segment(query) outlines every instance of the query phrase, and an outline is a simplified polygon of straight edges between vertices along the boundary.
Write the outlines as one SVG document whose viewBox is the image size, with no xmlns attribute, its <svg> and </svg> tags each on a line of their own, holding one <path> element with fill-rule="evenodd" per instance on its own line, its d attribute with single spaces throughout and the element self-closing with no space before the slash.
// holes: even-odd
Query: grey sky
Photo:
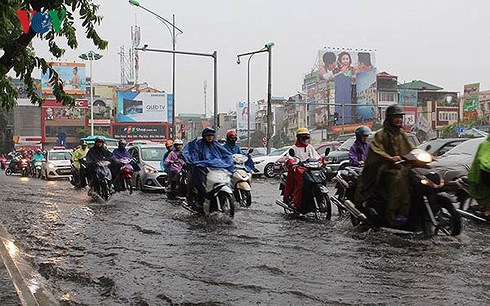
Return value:
<svg viewBox="0 0 490 306">
<path fill-rule="evenodd" d="M 238 67 L 236 63 L 236 54 L 259 49 L 267 42 L 272 41 L 276 44 L 273 49 L 273 95 L 287 97 L 301 88 L 303 75 L 310 70 L 316 59 L 319 50 L 326 46 L 376 49 L 377 68 L 398 75 L 400 82 L 421 79 L 454 91 L 462 92 L 463 83 L 481 82 L 481 89 L 490 89 L 490 78 L 488 72 L 490 65 L 490 39 L 487 33 L 490 23 L 487 14 L 490 9 L 490 1 L 422 0 L 401 1 L 391 0 L 353 0 L 349 1 L 311 0 L 296 1 L 262 0 L 140 0 L 141 4 L 170 20 L 172 13 L 176 13 L 176 23 L 185 33 L 178 36 L 177 50 L 211 53 L 217 49 L 219 60 L 219 97 L 220 111 L 232 109 L 237 101 L 246 100 L 246 59 Z M 117 54 L 121 45 L 130 46 L 130 26 L 136 22 L 141 28 L 142 44 L 147 43 L 149 47 L 171 49 L 171 37 L 166 28 L 153 16 L 123 0 L 98 0 L 104 20 L 99 29 L 100 36 L 109 40 L 109 49 L 103 52 L 104 58 L 94 65 L 94 81 L 116 82 L 120 80 L 119 58 Z M 204 112 L 203 99 L 203 81 L 208 81 L 208 111 L 212 104 L 213 94 L 212 59 L 177 56 L 176 103 L 177 113 L 185 112 L 200 113 Z M 146 81 L 152 86 L 171 91 L 171 54 L 140 53 L 140 81 Z M 251 86 L 252 101 L 266 96 L 267 54 L 254 55 L 252 62 Z M 94 48 L 80 33 L 79 49 L 75 51 L 68 50 L 64 59 L 70 61 L 77 60 L 78 53 Z M 47 55 L 46 48 L 35 42 L 39 55 Z"/>
</svg>

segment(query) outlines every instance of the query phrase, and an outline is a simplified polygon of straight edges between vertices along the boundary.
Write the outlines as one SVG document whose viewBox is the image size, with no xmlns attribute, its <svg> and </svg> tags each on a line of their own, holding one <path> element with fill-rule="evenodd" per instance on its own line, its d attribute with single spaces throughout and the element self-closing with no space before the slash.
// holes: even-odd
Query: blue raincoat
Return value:
<svg viewBox="0 0 490 306">
<path fill-rule="evenodd" d="M 196 139 L 188 143 L 184 148 L 182 152 L 186 163 L 199 167 L 221 168 L 233 172 L 234 166 L 231 152 L 215 141 L 209 144 L 205 142 L 203 138 Z"/>
<path fill-rule="evenodd" d="M 247 153 L 242 150 L 237 144 L 233 145 L 233 146 L 227 143 L 226 143 L 222 146 L 229 150 L 232 154 L 241 154 L 247 156 L 248 158 L 247 162 L 245 164 L 245 170 L 250 173 L 254 167 L 254 164 L 250 154 Z"/>
</svg>

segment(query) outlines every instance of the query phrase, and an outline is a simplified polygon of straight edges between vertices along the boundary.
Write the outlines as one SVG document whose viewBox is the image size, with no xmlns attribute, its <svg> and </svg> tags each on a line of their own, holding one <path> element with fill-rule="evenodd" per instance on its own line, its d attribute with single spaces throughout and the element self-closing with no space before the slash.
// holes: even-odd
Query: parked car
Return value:
<svg viewBox="0 0 490 306">
<path fill-rule="evenodd" d="M 339 141 L 332 141 L 328 142 L 324 142 L 314 146 L 315 150 L 320 153 L 323 153 L 327 147 L 330 148 L 330 151 L 335 151 L 342 143 Z"/>
<path fill-rule="evenodd" d="M 151 143 L 153 144 L 146 144 L 131 146 L 128 150 L 137 162 L 141 170 L 133 175 L 133 183 L 136 188 L 145 191 L 154 191 L 163 192 L 167 186 L 168 182 L 168 178 L 167 175 L 161 167 L 161 161 L 164 155 L 167 150 L 164 144 Z"/>
<path fill-rule="evenodd" d="M 43 163 L 41 167 L 41 178 L 45 179 L 62 178 L 70 178 L 71 174 L 71 164 L 72 154 L 71 150 L 61 149 L 53 149 L 48 151 L 46 155 L 46 159 Z"/>
<path fill-rule="evenodd" d="M 342 145 L 338 147 L 336 151 L 331 151 L 327 156 L 327 162 L 333 171 L 341 170 L 345 168 L 345 167 L 349 165 L 349 151 L 351 147 L 355 141 L 355 135 L 342 143 Z M 420 142 L 414 133 L 407 133 L 407 136 L 414 146 L 419 146 Z M 374 136 L 375 132 L 369 136 L 369 142 Z"/>
<path fill-rule="evenodd" d="M 439 139 L 434 139 L 423 143 L 418 146 L 418 148 L 425 150 L 432 155 L 437 157 L 442 155 L 466 140 L 468 140 L 468 138 L 437 138 Z"/>
<path fill-rule="evenodd" d="M 284 147 L 277 149 L 273 150 L 269 155 L 254 157 L 252 159 L 254 163 L 254 174 L 262 174 L 265 176 L 270 178 L 275 176 L 274 167 L 274 163 L 280 158 L 287 155 L 289 150 L 290 146 L 286 146 L 288 147 Z"/>
<path fill-rule="evenodd" d="M 441 156 L 430 164 L 445 180 L 447 182 L 451 181 L 461 176 L 469 174 L 468 173 L 479 146 L 487 137 L 481 137 L 479 138 L 469 139 L 462 143 L 461 143 Z"/>
</svg>

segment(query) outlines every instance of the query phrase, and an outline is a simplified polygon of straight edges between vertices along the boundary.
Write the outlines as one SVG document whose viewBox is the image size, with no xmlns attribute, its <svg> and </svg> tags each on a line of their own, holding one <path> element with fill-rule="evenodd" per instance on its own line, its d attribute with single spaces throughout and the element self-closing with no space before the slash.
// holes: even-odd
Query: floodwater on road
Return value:
<svg viewBox="0 0 490 306">
<path fill-rule="evenodd" d="M 335 214 L 330 222 L 320 222 L 289 217 L 274 202 L 278 195 L 277 180 L 255 179 L 253 186 L 253 203 L 249 209 L 239 209 L 231 223 L 193 215 L 181 207 L 179 200 L 169 201 L 161 194 L 136 193 L 130 196 L 117 193 L 107 204 L 93 204 L 85 191 L 75 191 L 67 181 L 45 181 L 0 174 L 0 220 L 32 266 L 46 279 L 53 294 L 63 303 L 75 305 L 248 305 L 253 304 L 276 305 L 396 305 L 400 304 L 469 305 L 486 305 L 490 299 L 490 227 L 465 221 L 464 233 L 458 237 L 439 236 L 432 239 L 397 235 L 383 231 L 358 232 L 353 229 L 349 220 Z"/>
</svg>

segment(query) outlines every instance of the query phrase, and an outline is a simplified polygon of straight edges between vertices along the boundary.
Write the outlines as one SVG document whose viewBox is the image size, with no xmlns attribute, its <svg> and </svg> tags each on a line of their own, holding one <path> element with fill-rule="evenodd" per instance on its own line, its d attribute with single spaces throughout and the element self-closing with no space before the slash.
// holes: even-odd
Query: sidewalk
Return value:
<svg viewBox="0 0 490 306">
<path fill-rule="evenodd" d="M 8 234 L 3 226 L 0 223 L 0 259 L 4 262 L 0 266 L 0 305 L 15 305 L 32 306 L 55 305 L 60 305 L 53 296 L 42 287 L 42 277 L 23 259 L 19 250 L 15 245 L 13 237 Z"/>
</svg>

